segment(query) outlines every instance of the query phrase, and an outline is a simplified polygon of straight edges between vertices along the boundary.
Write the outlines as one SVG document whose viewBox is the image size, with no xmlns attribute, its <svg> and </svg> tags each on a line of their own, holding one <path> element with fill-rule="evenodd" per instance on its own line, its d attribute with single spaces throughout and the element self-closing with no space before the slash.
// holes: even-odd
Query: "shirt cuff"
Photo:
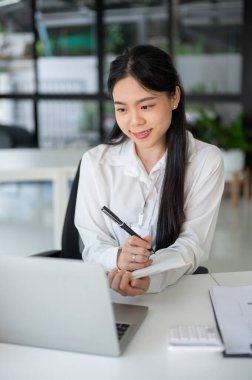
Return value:
<svg viewBox="0 0 252 380">
<path fill-rule="evenodd" d="M 106 250 L 104 263 L 102 264 L 104 265 L 106 270 L 109 271 L 110 271 L 115 268 L 117 268 L 117 259 L 118 251 L 119 247 L 112 247 L 107 250 Z"/>
</svg>

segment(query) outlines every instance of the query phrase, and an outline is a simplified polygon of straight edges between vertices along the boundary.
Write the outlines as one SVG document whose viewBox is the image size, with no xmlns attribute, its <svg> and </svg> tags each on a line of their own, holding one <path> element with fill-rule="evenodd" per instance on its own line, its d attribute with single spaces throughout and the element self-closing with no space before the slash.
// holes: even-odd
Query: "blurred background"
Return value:
<svg viewBox="0 0 252 380">
<path fill-rule="evenodd" d="M 248 48 L 251 34 L 245 31 L 251 27 L 251 6 L 249 1 L 237 0 L 210 0 L 206 1 L 178 0 L 74 0 L 70 1 L 62 0 L 0 0 L 0 124 L 23 127 L 34 135 L 34 143 L 40 147 L 79 145 L 84 141 L 95 145 L 113 124 L 113 109 L 106 95 L 106 80 L 109 62 L 126 47 L 142 43 L 154 44 L 170 53 L 174 59 L 187 95 L 187 111 L 194 110 L 196 105 L 213 107 L 224 116 L 230 118 L 241 111 L 250 112 L 245 99 L 251 95 L 251 86 L 246 85 L 251 82 L 251 49 Z"/>
</svg>

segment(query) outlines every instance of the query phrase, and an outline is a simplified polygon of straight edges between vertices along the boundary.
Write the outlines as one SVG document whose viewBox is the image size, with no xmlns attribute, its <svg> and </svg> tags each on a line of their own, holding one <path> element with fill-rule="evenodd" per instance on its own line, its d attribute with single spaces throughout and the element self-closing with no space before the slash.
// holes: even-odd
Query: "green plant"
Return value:
<svg viewBox="0 0 252 380">
<path fill-rule="evenodd" d="M 244 151 L 250 151 L 252 148 L 245 135 L 243 127 L 243 118 L 242 114 L 238 114 L 229 124 L 224 123 L 220 115 L 207 111 L 203 109 L 199 109 L 198 112 L 199 116 L 194 126 L 195 137 L 203 141 L 216 145 L 221 148 L 225 150 L 232 149 L 240 149 Z"/>
</svg>

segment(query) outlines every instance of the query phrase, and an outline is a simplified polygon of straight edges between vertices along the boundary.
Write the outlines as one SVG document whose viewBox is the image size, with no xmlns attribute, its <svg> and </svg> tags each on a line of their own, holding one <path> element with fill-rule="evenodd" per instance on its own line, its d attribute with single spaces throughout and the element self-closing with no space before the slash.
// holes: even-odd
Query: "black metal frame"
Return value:
<svg viewBox="0 0 252 380">
<path fill-rule="evenodd" d="M 96 17 L 97 29 L 96 27 L 97 47 L 98 69 L 98 92 L 95 94 L 91 94 L 47 93 L 38 93 L 38 76 L 37 63 L 36 46 L 38 39 L 38 35 L 36 25 L 36 0 L 31 0 L 32 12 L 32 27 L 35 38 L 33 47 L 35 78 L 35 91 L 33 94 L 21 93 L 16 94 L 4 93 L 0 93 L 0 99 L 29 100 L 33 101 L 34 119 L 34 130 L 36 145 L 39 146 L 38 102 L 41 100 L 95 100 L 98 102 L 100 131 L 100 139 L 104 134 L 103 124 L 104 108 L 104 101 L 108 99 L 103 89 L 103 70 L 104 34 L 103 11 L 103 0 L 96 0 L 96 8 L 97 12 Z M 252 34 L 252 26 L 251 22 L 252 16 L 252 2 L 248 0 L 243 0 L 244 4 L 243 23 L 243 48 L 242 52 L 243 56 L 242 91 L 240 94 L 196 94 L 186 94 L 187 101 L 196 101 L 201 103 L 212 102 L 241 102 L 244 113 L 252 117 L 251 101 L 252 95 L 252 77 L 251 73 L 252 59 L 252 52 L 250 48 L 251 43 L 250 38 Z M 167 0 L 167 12 L 170 21 L 167 27 L 167 38 L 170 42 L 170 54 L 174 56 L 174 31 L 173 27 L 174 5 L 174 0 Z"/>
</svg>

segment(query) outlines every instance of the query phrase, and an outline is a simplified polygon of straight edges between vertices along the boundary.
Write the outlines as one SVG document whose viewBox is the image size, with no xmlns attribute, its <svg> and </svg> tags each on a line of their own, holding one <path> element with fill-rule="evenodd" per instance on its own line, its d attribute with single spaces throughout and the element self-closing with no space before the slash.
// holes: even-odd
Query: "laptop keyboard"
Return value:
<svg viewBox="0 0 252 380">
<path fill-rule="evenodd" d="M 128 329 L 130 325 L 125 323 L 116 323 L 117 333 L 119 341 L 120 340 Z"/>
</svg>

